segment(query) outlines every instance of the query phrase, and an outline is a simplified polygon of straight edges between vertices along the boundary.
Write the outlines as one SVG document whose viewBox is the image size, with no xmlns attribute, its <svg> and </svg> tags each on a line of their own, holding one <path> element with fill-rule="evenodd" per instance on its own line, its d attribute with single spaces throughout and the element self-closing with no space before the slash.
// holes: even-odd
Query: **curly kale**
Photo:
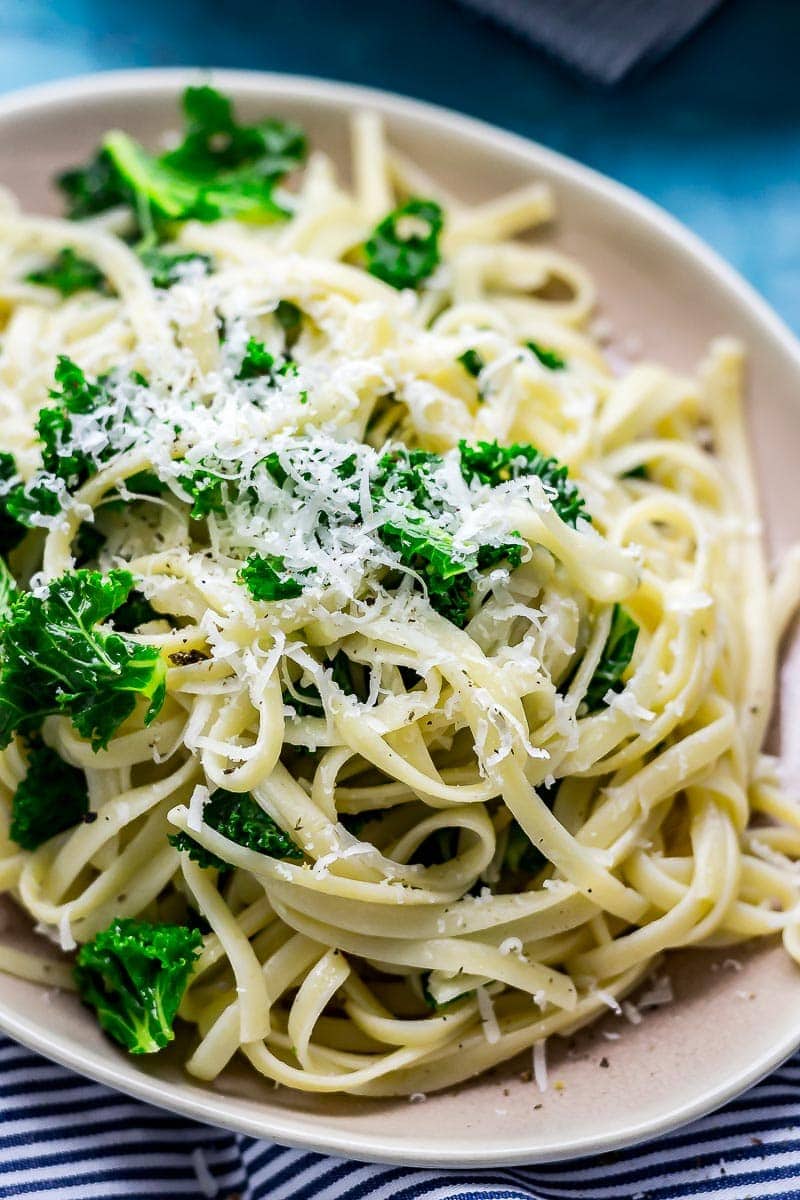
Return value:
<svg viewBox="0 0 800 1200">
<path fill-rule="evenodd" d="M 544 347 L 534 341 L 526 341 L 526 346 L 544 366 L 551 370 L 560 370 L 565 369 L 567 365 L 566 360 L 561 357 L 556 351 L 550 348 Z"/>
<path fill-rule="evenodd" d="M 169 252 L 157 246 L 147 245 L 138 250 L 138 257 L 149 274 L 155 288 L 165 290 L 182 281 L 187 276 L 187 267 L 194 264 L 199 274 L 209 274 L 214 267 L 210 256 L 194 252 Z"/>
<path fill-rule="evenodd" d="M 12 574 L 4 561 L 0 558 L 0 631 L 11 614 L 13 604 L 17 594 L 16 583 Z"/>
<path fill-rule="evenodd" d="M 118 174 L 106 153 L 100 148 L 89 161 L 81 166 L 69 169 L 56 177 L 56 183 L 64 196 L 66 204 L 66 215 L 73 220 L 83 219 L 119 206 L 130 204 L 132 200 L 130 191 Z"/>
<path fill-rule="evenodd" d="M 94 263 L 78 255 L 72 247 L 65 247 L 47 264 L 41 268 L 30 272 L 25 277 L 25 281 L 36 285 L 50 287 L 60 292 L 62 296 L 67 297 L 83 290 L 108 291 L 108 286 L 104 275 Z"/>
<path fill-rule="evenodd" d="M 547 860 L 538 848 L 530 840 L 527 834 L 516 820 L 512 820 L 505 833 L 505 847 L 501 864 L 501 887 L 505 890 L 518 890 L 534 876 L 546 865 Z M 536 789 L 540 798 L 552 811 L 561 781 L 555 781 L 548 786 L 543 784 Z"/>
<path fill-rule="evenodd" d="M 94 1009 L 100 1026 L 114 1040 L 133 1054 L 154 1053 L 174 1039 L 173 1025 L 196 959 L 202 947 L 202 936 L 198 930 L 179 925 L 153 924 L 138 920 L 117 918 L 79 950 L 74 971 L 80 997 L 86 1005 Z"/>
<path fill-rule="evenodd" d="M 11 510 L 13 503 L 11 498 L 17 495 L 22 488 L 14 456 L 7 452 L 0 452 L 0 554 L 7 554 L 17 546 L 27 531 L 26 524 L 18 520 Z"/>
<path fill-rule="evenodd" d="M 468 348 L 462 354 L 457 357 L 457 361 L 462 365 L 469 375 L 476 379 L 479 376 L 485 365 L 483 358 L 477 350 L 473 348 Z"/>
<path fill-rule="evenodd" d="M 250 336 L 236 379 L 240 380 L 248 380 L 261 377 L 272 377 L 275 364 L 275 358 L 265 347 L 263 343 Z"/>
<path fill-rule="evenodd" d="M 50 391 L 50 397 L 55 403 L 40 410 L 35 425 L 41 447 L 42 467 L 28 484 L 17 482 L 6 494 L 3 500 L 5 514 L 24 528 L 34 525 L 40 516 L 55 516 L 60 508 L 59 491 L 63 488 L 72 493 L 97 472 L 97 461 L 73 443 L 73 416 L 89 414 L 103 407 L 108 401 L 107 380 L 90 381 L 79 366 L 63 354 L 58 360 L 55 372 L 55 381 L 58 387 Z"/>
<path fill-rule="evenodd" d="M 375 228 L 364 246 L 367 270 L 381 280 L 398 289 L 418 287 L 434 271 L 440 260 L 439 239 L 444 223 L 442 208 L 432 200 L 411 198 L 386 216 Z"/>
<path fill-rule="evenodd" d="M 192 501 L 190 515 L 193 519 L 202 520 L 206 518 L 212 513 L 222 513 L 224 509 L 224 498 L 223 489 L 226 481 L 219 475 L 203 467 L 198 467 L 190 473 L 179 476 L 178 482 L 183 490 Z"/>
<path fill-rule="evenodd" d="M 104 748 L 115 731 L 134 710 L 139 697 L 149 702 L 144 721 L 149 724 L 160 711 L 165 695 L 166 667 L 156 648 L 135 642 L 102 626 L 127 599 L 133 587 L 133 578 L 127 571 L 115 570 L 104 576 L 98 571 L 76 570 L 50 582 L 42 595 L 18 593 L 0 630 L 0 747 L 7 745 L 16 730 L 27 734 L 36 729 L 45 715 L 60 713 L 69 716 L 78 732 L 91 741 L 95 749 Z"/>
<path fill-rule="evenodd" d="M 401 450 L 388 453 L 379 461 L 379 471 L 372 489 L 376 502 L 389 493 L 394 501 L 400 500 L 404 511 L 397 517 L 381 525 L 378 532 L 384 543 L 398 554 L 402 563 L 422 577 L 432 608 L 461 628 L 468 622 L 474 594 L 474 581 L 470 573 L 507 561 L 514 567 L 521 562 L 521 545 L 511 542 L 498 546 L 480 545 L 471 550 L 456 547 L 453 536 L 442 523 L 443 506 L 436 498 L 432 486 L 432 473 L 443 463 L 440 455 L 419 450 Z"/>
<path fill-rule="evenodd" d="M 535 475 L 540 478 L 556 512 L 563 521 L 574 528 L 579 518 L 590 521 L 591 517 L 585 509 L 585 502 L 576 485 L 568 479 L 568 468 L 560 464 L 555 458 L 545 456 L 530 444 L 514 444 L 504 448 L 496 442 L 480 442 L 472 447 L 462 440 L 459 444 L 462 475 L 469 484 L 476 480 L 492 488 L 510 480 Z"/>
<path fill-rule="evenodd" d="M 25 850 L 32 851 L 55 835 L 73 827 L 83 820 L 89 808 L 88 793 L 85 773 L 65 762 L 54 750 L 37 741 L 30 745 L 27 757 L 27 773 L 13 794 L 9 837 Z"/>
<path fill-rule="evenodd" d="M 129 594 L 127 598 L 112 614 L 110 619 L 116 631 L 122 633 L 132 633 L 141 626 L 154 620 L 170 620 L 169 617 L 156 611 L 141 591 L 134 589 Z"/>
<path fill-rule="evenodd" d="M 203 819 L 205 823 L 228 839 L 256 852 L 278 858 L 302 858 L 302 852 L 267 813 L 246 793 L 234 793 L 218 788 L 210 797 L 203 810 Z M 203 867 L 213 867 L 219 870 L 227 869 L 228 864 L 218 856 L 206 849 L 187 833 L 182 831 L 169 836 L 170 843 L 181 851 L 188 852 L 191 859 Z"/>
<path fill-rule="evenodd" d="M 297 598 L 302 594 L 305 585 L 303 579 L 287 573 L 283 556 L 270 554 L 264 556 L 252 554 L 238 573 L 239 580 L 246 585 L 252 597 L 257 601 L 270 602 Z M 313 575 L 313 567 L 299 573 L 303 577 Z"/>
<path fill-rule="evenodd" d="M 284 332 L 285 346 L 287 352 L 291 351 L 299 337 L 302 330 L 303 313 L 297 305 L 290 301 L 281 299 L 275 310 L 274 315 Z"/>
<path fill-rule="evenodd" d="M 589 712 L 597 711 L 607 706 L 605 698 L 609 691 L 620 693 L 624 687 L 622 678 L 632 659 L 639 633 L 639 626 L 625 609 L 618 604 L 614 606 L 611 627 L 600 660 L 587 689 L 584 702 Z"/>
<path fill-rule="evenodd" d="M 58 182 L 66 198 L 70 218 L 85 217 L 122 204 L 132 211 L 141 232 L 150 235 L 156 225 L 191 219 L 209 222 L 228 217 L 254 222 L 270 221 L 288 215 L 273 197 L 274 188 L 283 176 L 303 161 L 307 147 L 304 136 L 296 126 L 269 118 L 248 126 L 237 122 L 229 99 L 209 86 L 187 88 L 183 96 L 185 131 L 183 141 L 173 150 L 153 156 L 133 139 L 119 131 L 109 133 L 90 163 L 62 174 Z"/>
</svg>

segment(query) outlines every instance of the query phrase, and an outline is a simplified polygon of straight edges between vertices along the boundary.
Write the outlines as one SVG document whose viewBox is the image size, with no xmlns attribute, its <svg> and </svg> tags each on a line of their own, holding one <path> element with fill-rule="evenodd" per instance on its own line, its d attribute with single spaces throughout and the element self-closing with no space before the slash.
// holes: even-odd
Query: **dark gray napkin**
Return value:
<svg viewBox="0 0 800 1200">
<path fill-rule="evenodd" d="M 596 81 L 606 84 L 616 84 L 635 67 L 662 57 L 686 36 L 720 4 L 722 0 L 459 0 L 479 13 L 492 18 Z"/>
</svg>

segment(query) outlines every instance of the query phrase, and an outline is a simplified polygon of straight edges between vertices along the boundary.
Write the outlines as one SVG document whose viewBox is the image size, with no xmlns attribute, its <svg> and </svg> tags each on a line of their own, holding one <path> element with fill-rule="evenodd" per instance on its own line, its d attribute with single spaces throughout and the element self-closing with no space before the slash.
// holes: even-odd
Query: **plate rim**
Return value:
<svg viewBox="0 0 800 1200">
<path fill-rule="evenodd" d="M 594 192 L 602 201 L 634 214 L 655 236 L 686 251 L 753 318 L 800 372 L 800 341 L 781 317 L 743 276 L 683 223 L 653 201 L 624 184 L 530 138 L 443 106 L 386 90 L 334 80 L 271 71 L 176 66 L 91 72 L 31 85 L 0 95 L 0 129 L 16 118 L 41 113 L 81 97 L 131 97 L 156 88 L 178 92 L 189 83 L 201 80 L 241 94 L 270 92 L 299 100 L 317 99 L 331 107 L 366 106 L 423 123 L 437 131 L 492 141 L 499 149 L 551 169 L 564 182 Z M 410 1150 L 399 1137 L 383 1138 L 379 1133 L 341 1132 L 316 1114 L 295 1112 L 287 1116 L 238 1114 L 234 1120 L 227 1113 L 228 1097 L 189 1081 L 167 1082 L 111 1060 L 6 1011 L 0 997 L 0 1030 L 31 1050 L 86 1077 L 167 1111 L 254 1137 L 274 1139 L 278 1144 L 365 1161 L 412 1167 L 487 1168 L 567 1161 L 629 1147 L 670 1132 L 710 1113 L 759 1082 L 780 1065 L 800 1046 L 800 1026 L 753 1062 L 747 1071 L 703 1089 L 690 1105 L 629 1126 L 622 1132 L 610 1132 L 583 1139 L 572 1138 L 543 1149 L 510 1146 L 489 1152 L 431 1144 Z"/>
</svg>

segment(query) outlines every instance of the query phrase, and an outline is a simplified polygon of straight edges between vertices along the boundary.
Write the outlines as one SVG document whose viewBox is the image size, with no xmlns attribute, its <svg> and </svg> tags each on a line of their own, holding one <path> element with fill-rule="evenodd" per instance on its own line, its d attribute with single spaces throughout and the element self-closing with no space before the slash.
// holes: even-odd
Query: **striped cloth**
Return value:
<svg viewBox="0 0 800 1200">
<path fill-rule="evenodd" d="M 800 1055 L 729 1107 L 672 1135 L 623 1153 L 540 1167 L 448 1172 L 368 1165 L 296 1151 L 193 1123 L 127 1098 L 54 1065 L 11 1042 L 0 1037 L 0 1198 L 49 1196 L 56 1200 L 133 1200 L 216 1197 L 220 1200 L 673 1200 L 690 1197 L 694 1200 L 798 1200 L 800 1189 Z"/>
</svg>

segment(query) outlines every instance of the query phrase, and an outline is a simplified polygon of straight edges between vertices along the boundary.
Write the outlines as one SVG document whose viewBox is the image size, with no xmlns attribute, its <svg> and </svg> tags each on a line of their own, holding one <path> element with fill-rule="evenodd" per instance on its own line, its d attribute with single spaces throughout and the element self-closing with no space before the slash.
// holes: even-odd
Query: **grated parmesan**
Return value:
<svg viewBox="0 0 800 1200">
<path fill-rule="evenodd" d="M 60 946 L 63 951 L 68 952 L 75 950 L 77 947 L 77 943 L 73 935 L 71 926 L 69 909 L 65 909 L 60 916 L 58 924 L 58 933 Z"/>
<path fill-rule="evenodd" d="M 196 833 L 202 831 L 204 809 L 209 800 L 209 790 L 206 785 L 197 784 L 192 792 L 187 811 L 187 827 Z"/>
<path fill-rule="evenodd" d="M 481 985 L 476 988 L 476 996 L 483 1032 L 487 1042 L 492 1046 L 500 1040 L 501 1032 L 496 1016 L 493 1003 L 491 998 L 486 990 L 485 986 Z"/>
<path fill-rule="evenodd" d="M 546 1039 L 534 1043 L 532 1059 L 534 1080 L 540 1092 L 543 1093 L 547 1091 L 548 1087 L 548 1076 L 546 1052 Z"/>
<path fill-rule="evenodd" d="M 627 1021 L 633 1025 L 638 1025 L 642 1023 L 643 1018 L 636 1005 L 629 1001 L 622 1002 L 622 1012 Z"/>
</svg>

